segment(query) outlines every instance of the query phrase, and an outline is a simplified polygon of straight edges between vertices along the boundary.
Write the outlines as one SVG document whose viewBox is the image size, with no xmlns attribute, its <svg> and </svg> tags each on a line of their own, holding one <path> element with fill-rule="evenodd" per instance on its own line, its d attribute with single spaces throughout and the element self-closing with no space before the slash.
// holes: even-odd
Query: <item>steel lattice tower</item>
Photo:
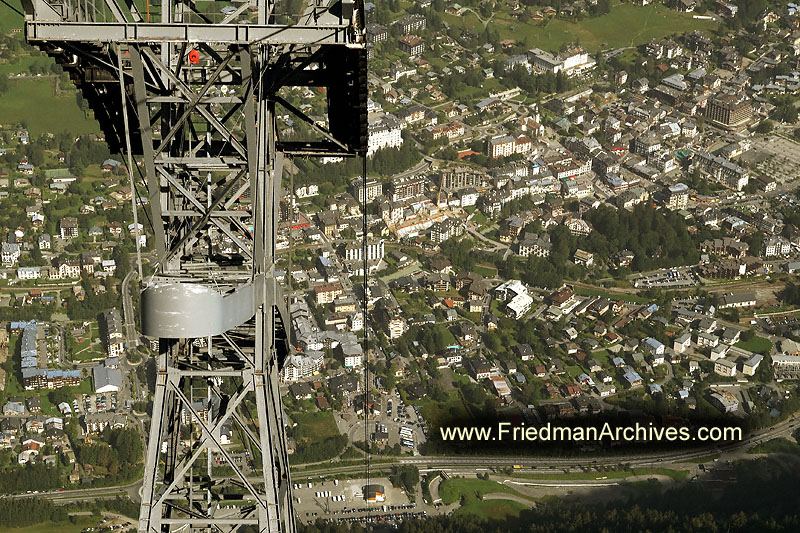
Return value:
<svg viewBox="0 0 800 533">
<path fill-rule="evenodd" d="M 289 532 L 295 530 L 278 374 L 289 348 L 285 331 L 286 303 L 275 278 L 275 241 L 284 156 L 352 156 L 366 153 L 366 60 L 363 0 L 339 0 L 308 5 L 292 18 L 280 13 L 274 1 L 250 0 L 232 5 L 222 13 L 203 13 L 193 0 L 48 0 L 24 0 L 27 40 L 53 56 L 67 71 L 93 109 L 112 151 L 132 153 L 131 183 L 143 182 L 149 200 L 145 213 L 154 234 L 155 274 L 144 281 L 141 309 L 143 333 L 159 338 L 156 387 L 145 468 L 139 531 L 235 531 L 245 525 L 258 532 Z M 313 120 L 289 101 L 292 87 L 324 87 L 327 113 L 324 121 Z M 291 114 L 306 126 L 309 139 L 279 139 L 276 133 L 276 114 Z M 229 434 L 253 461 L 237 462 L 221 443 Z M 217 459 L 231 469 L 219 474 Z"/>
</svg>

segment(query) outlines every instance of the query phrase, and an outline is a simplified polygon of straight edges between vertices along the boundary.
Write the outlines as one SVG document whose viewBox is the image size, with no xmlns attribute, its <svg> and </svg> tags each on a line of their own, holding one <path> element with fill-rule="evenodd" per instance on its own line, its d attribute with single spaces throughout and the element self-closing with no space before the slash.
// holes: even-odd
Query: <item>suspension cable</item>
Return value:
<svg viewBox="0 0 800 533">
<path fill-rule="evenodd" d="M 9 3 L 5 0 L 0 0 L 0 3 L 4 4 L 6 7 L 10 9 L 24 18 L 25 14 L 17 8 Z"/>
<path fill-rule="evenodd" d="M 126 96 L 121 49 L 117 47 L 117 55 L 121 96 L 121 104 L 124 123 L 127 158 L 126 162 L 129 178 L 132 197 L 131 199 L 134 228 L 135 245 L 137 257 L 137 262 L 139 281 L 143 280 L 142 258 L 141 251 L 141 230 L 138 221 L 138 205 L 137 207 L 138 193 L 134 182 L 132 148 L 131 146 L 130 131 L 128 113 L 128 101 Z"/>
<path fill-rule="evenodd" d="M 370 430 L 369 423 L 369 390 L 370 386 L 369 369 L 368 314 L 368 274 L 369 270 L 368 257 L 367 232 L 367 161 L 366 154 L 362 154 L 362 200 L 361 204 L 362 212 L 362 252 L 363 274 L 363 301 L 362 306 L 364 338 L 363 342 L 364 350 L 364 409 L 365 417 L 364 440 L 366 449 L 365 454 L 366 488 L 370 487 L 371 475 L 371 460 L 372 444 L 369 435 Z M 367 504 L 367 523 L 371 513 L 371 507 Z M 365 501 L 367 495 L 365 490 Z"/>
</svg>

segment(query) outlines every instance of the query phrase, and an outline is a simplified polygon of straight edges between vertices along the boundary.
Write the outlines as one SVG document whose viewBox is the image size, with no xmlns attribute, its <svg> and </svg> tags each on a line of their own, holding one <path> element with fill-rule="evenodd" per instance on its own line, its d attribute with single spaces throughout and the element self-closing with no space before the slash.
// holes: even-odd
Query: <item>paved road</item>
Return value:
<svg viewBox="0 0 800 533">
<path fill-rule="evenodd" d="M 59 333 L 58 338 L 58 356 L 59 362 L 62 366 L 67 367 L 68 363 L 66 349 L 66 333 L 64 325 L 53 321 L 52 325 L 57 329 Z"/>
<path fill-rule="evenodd" d="M 425 456 L 396 458 L 394 463 L 443 468 L 448 467 L 473 466 L 484 469 L 487 465 L 500 466 L 522 465 L 529 466 L 560 468 L 567 466 L 593 466 L 614 465 L 624 462 L 632 467 L 655 466 L 664 466 L 671 463 L 700 458 L 718 452 L 746 457 L 745 451 L 760 442 L 781 436 L 787 436 L 800 427 L 800 417 L 794 417 L 772 427 L 755 433 L 739 442 L 717 446 L 708 446 L 701 448 L 659 454 L 608 456 L 601 457 L 591 456 L 564 458 L 506 456 Z M 332 465 L 327 465 L 317 470 L 309 470 L 295 473 L 295 475 L 319 475 L 362 468 L 362 465 L 336 467 Z M 372 467 L 380 467 L 381 463 L 374 463 Z"/>
<path fill-rule="evenodd" d="M 431 162 L 434 159 L 426 157 L 413 167 L 407 170 L 393 175 L 391 179 L 407 177 L 422 173 L 430 168 Z"/>
<path fill-rule="evenodd" d="M 466 224 L 466 229 L 469 234 L 486 243 L 492 246 L 492 248 L 487 248 L 487 251 L 494 252 L 498 252 L 502 250 L 506 251 L 510 250 L 508 246 L 498 242 L 494 241 L 482 234 L 472 228 L 470 224 Z"/>
<path fill-rule="evenodd" d="M 83 500 L 90 498 L 107 495 L 116 495 L 122 492 L 127 492 L 130 496 L 132 492 L 138 494 L 138 490 L 141 485 L 141 479 L 126 485 L 107 487 L 56 491 L 34 494 L 32 493 L 8 495 L 4 496 L 6 498 L 21 498 L 35 496 L 53 500 L 64 500 L 64 503 L 74 500 Z"/>
<path fill-rule="evenodd" d="M 484 457 L 480 456 L 466 457 L 462 456 L 450 457 L 411 457 L 397 458 L 391 463 L 373 463 L 373 469 L 387 468 L 394 464 L 407 464 L 438 469 L 472 467 L 483 471 L 488 466 L 503 466 L 520 465 L 537 467 L 537 471 L 542 472 L 542 467 L 556 471 L 568 467 L 616 465 L 624 461 L 630 468 L 653 466 L 665 467 L 672 463 L 680 463 L 706 456 L 710 453 L 724 453 L 731 458 L 754 458 L 745 451 L 756 444 L 772 438 L 790 435 L 800 427 L 800 417 L 795 416 L 768 429 L 756 433 L 740 442 L 720 446 L 716 448 L 707 448 L 664 454 L 630 456 L 584 457 L 564 458 Z M 132 498 L 138 499 L 138 492 L 141 485 L 141 479 L 131 484 L 104 488 L 86 489 L 41 493 L 37 495 L 52 500 L 59 500 L 65 503 L 89 498 L 113 495 L 125 490 Z M 363 469 L 363 465 L 335 466 L 331 464 L 325 464 L 314 470 L 294 471 L 293 476 L 301 477 L 348 472 L 357 472 Z M 31 493 L 5 496 L 11 498 L 30 497 Z M 304 465 L 295 465 L 296 470 Z M 261 478 L 252 478 L 254 482 Z M 551 483 L 559 480 L 553 479 Z"/>
<path fill-rule="evenodd" d="M 420 264 L 418 260 L 414 260 L 414 261 L 405 267 L 391 274 L 385 276 L 381 276 L 380 279 L 388 283 L 388 282 L 401 277 L 412 274 L 417 271 L 421 270 Z"/>
<path fill-rule="evenodd" d="M 125 277 L 122 282 L 123 307 L 124 321 L 124 327 L 126 332 L 127 344 L 129 348 L 134 348 L 138 345 L 139 341 L 135 326 L 135 317 L 129 285 L 131 280 L 137 275 L 135 270 L 131 269 Z"/>
</svg>

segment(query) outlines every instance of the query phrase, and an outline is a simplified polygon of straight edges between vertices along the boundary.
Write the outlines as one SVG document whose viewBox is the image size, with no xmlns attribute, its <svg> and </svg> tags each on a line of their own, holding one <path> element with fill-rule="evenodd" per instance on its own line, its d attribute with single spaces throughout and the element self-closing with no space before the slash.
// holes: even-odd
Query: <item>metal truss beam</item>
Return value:
<svg viewBox="0 0 800 533">
<path fill-rule="evenodd" d="M 99 5 L 112 22 L 94 20 L 99 12 L 68 0 L 26 0 L 26 38 L 56 58 L 84 93 L 111 145 L 126 149 L 148 197 L 156 265 L 142 295 L 143 333 L 159 339 L 156 383 L 140 510 L 139 533 L 162 533 L 174 531 L 234 531 L 252 525 L 260 533 L 293 533 L 295 526 L 279 377 L 280 367 L 288 352 L 285 333 L 287 305 L 275 277 L 276 237 L 284 155 L 357 155 L 366 152 L 366 77 L 363 0 L 342 7 L 309 5 L 297 25 L 274 25 L 273 1 L 249 0 L 214 24 L 189 0 L 162 0 L 157 22 L 145 21 L 129 0 L 102 0 Z M 316 84 L 327 89 L 328 127 L 320 127 L 298 107 L 292 89 Z M 288 142 L 278 139 L 276 105 L 296 116 L 314 138 Z M 249 455 L 248 466 L 235 461 L 228 444 L 232 441 Z M 117 83 L 120 91 L 107 91 L 108 83 Z"/>
<path fill-rule="evenodd" d="M 27 22 L 26 37 L 29 42 L 46 41 L 115 43 L 122 42 L 141 44 L 166 42 L 181 43 L 196 43 L 213 42 L 222 44 L 301 45 L 315 45 L 346 44 L 354 41 L 351 25 L 340 24 L 322 27 L 314 25 L 251 25 L 131 23 L 54 22 L 38 21 Z"/>
<path fill-rule="evenodd" d="M 242 266 L 249 275 L 237 282 L 252 285 L 254 296 L 253 319 L 236 332 L 205 338 L 207 353 L 184 340 L 169 345 L 165 382 L 157 390 L 162 422 L 151 427 L 150 448 L 164 448 L 148 455 L 148 498 L 143 502 L 140 526 L 142 532 L 172 531 L 183 527 L 231 530 L 250 523 L 265 532 L 292 532 L 294 527 L 280 396 L 277 392 L 279 360 L 275 321 L 278 293 L 274 277 L 274 236 L 282 159 L 275 146 L 274 104 L 258 83 L 270 57 L 266 46 L 215 48 L 200 77 L 172 58 L 166 64 L 157 50 L 145 45 L 137 53 L 151 68 L 134 74 L 133 97 L 144 114 L 160 113 L 166 118 L 152 140 L 153 168 L 159 189 L 160 213 L 165 233 L 165 248 L 157 261 L 168 281 L 175 278 L 197 284 L 209 277 L 231 283 L 231 275 L 217 275 L 213 250 L 222 239 L 242 256 Z M 225 427 L 235 429 L 244 447 L 252 452 L 259 483 L 253 483 L 222 444 L 220 433 Z M 223 74 L 240 79 L 233 103 L 202 102 L 212 89 L 221 85 Z M 225 484 L 208 483 L 214 472 L 212 455 L 233 468 L 233 477 Z M 222 512 L 217 506 L 231 489 L 240 495 L 242 506 Z M 190 256 L 199 252 L 204 259 L 195 272 Z M 168 434 L 178 428 L 184 439 L 168 439 Z M 203 396 L 203 413 L 191 393 Z M 165 88 L 153 91 L 157 77 Z M 243 192 L 249 192 L 249 201 L 242 202 Z"/>
</svg>

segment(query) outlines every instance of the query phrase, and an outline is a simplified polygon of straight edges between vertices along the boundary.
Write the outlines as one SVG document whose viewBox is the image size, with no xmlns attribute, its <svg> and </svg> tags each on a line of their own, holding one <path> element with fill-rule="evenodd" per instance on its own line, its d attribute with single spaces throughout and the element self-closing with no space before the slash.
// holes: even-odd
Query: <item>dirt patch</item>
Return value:
<svg viewBox="0 0 800 533">
<path fill-rule="evenodd" d="M 452 379 L 452 372 L 450 368 L 440 370 L 440 382 L 444 390 L 447 392 L 451 391 L 455 389 Z"/>
</svg>

